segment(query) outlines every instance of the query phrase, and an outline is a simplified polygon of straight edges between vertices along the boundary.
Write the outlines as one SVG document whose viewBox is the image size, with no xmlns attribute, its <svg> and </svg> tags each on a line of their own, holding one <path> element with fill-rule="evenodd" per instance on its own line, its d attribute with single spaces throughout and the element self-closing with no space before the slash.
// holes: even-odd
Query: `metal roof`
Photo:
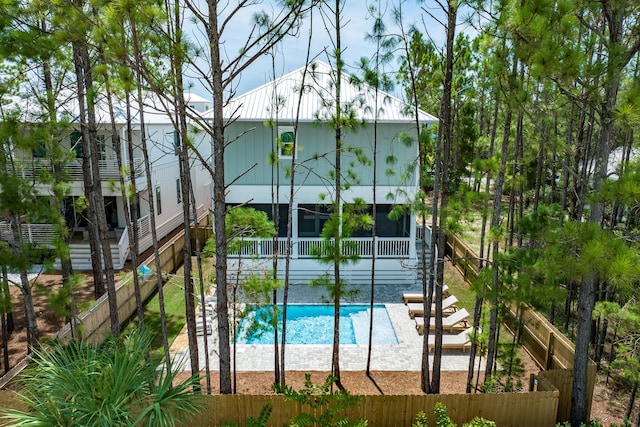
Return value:
<svg viewBox="0 0 640 427">
<path fill-rule="evenodd" d="M 305 66 L 237 97 L 230 99 L 224 111 L 225 120 L 233 119 L 241 121 L 263 121 L 271 119 L 293 122 L 297 117 L 299 121 L 327 120 L 335 115 L 335 80 L 336 70 L 324 62 L 316 61 L 306 67 L 307 71 L 302 85 Z M 341 79 L 341 104 L 343 109 L 351 109 L 357 119 L 372 122 L 374 118 L 374 108 L 376 104 L 376 92 L 370 85 L 354 83 L 350 75 L 343 73 Z M 410 123 L 415 121 L 415 110 L 405 102 L 390 94 L 378 91 L 378 122 Z M 438 123 L 438 118 L 419 110 L 418 116 L 420 123 Z M 303 92 L 300 98 L 301 87 Z"/>
<path fill-rule="evenodd" d="M 0 97 L 1 108 L 7 112 L 19 112 L 21 120 L 28 122 L 41 122 L 46 113 L 42 106 L 35 96 L 22 98 L 13 96 Z M 166 101 L 162 101 L 157 95 L 151 92 L 145 92 L 143 102 L 146 124 L 172 124 L 170 115 L 173 111 L 173 105 Z M 78 122 L 79 108 L 77 98 L 73 92 L 66 91 L 59 94 L 57 115 L 60 120 L 68 119 L 72 122 Z M 98 95 L 96 99 L 95 107 L 96 120 L 98 124 L 111 124 L 111 119 L 107 102 L 103 95 Z M 113 106 L 115 123 L 121 125 L 127 123 L 126 105 L 123 100 L 113 99 Z M 185 101 L 189 104 L 196 104 L 196 110 L 202 111 L 211 106 L 211 101 L 192 93 L 185 93 Z M 132 123 L 137 125 L 140 121 L 139 116 L 139 104 L 136 97 L 132 96 L 130 109 Z"/>
</svg>

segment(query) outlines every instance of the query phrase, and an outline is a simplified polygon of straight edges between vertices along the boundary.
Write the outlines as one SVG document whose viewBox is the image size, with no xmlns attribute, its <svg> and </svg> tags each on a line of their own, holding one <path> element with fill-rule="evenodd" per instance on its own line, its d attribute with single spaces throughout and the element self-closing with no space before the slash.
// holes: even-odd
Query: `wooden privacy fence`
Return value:
<svg viewBox="0 0 640 427">
<path fill-rule="evenodd" d="M 110 321 L 108 300 L 106 294 L 96 301 L 95 305 L 85 312 L 81 312 L 75 333 L 81 333 L 84 340 L 97 344 L 102 343 L 110 333 Z M 159 250 L 161 269 L 162 273 L 174 273 L 183 262 L 183 251 L 185 243 L 185 234 L 183 230 L 165 243 Z M 136 303 L 132 277 L 118 283 L 116 289 L 118 305 L 118 317 L 122 326 L 136 310 Z M 198 218 L 198 227 L 199 237 L 202 247 L 211 233 L 211 218 L 207 212 Z M 4 387 L 22 371 L 28 365 L 28 358 L 24 358 L 6 374 L 0 378 L 0 390 Z M 153 274 L 149 279 L 141 280 L 140 291 L 142 300 L 146 301 L 157 288 L 157 282 Z M 64 342 L 71 340 L 71 329 L 68 323 L 57 333 L 57 338 Z M 155 271 L 155 257 L 152 253 L 142 264 Z M 193 238 L 195 231 L 195 227 L 191 226 L 191 234 Z"/>
<path fill-rule="evenodd" d="M 351 420 L 366 419 L 369 426 L 411 426 L 418 412 L 424 412 L 427 416 L 429 425 L 435 425 L 434 406 L 436 402 L 441 402 L 446 406 L 449 417 L 458 425 L 471 421 L 475 416 L 494 421 L 499 426 L 551 427 L 555 425 L 560 393 L 556 390 L 525 393 L 473 394 L 443 395 L 374 395 L 362 396 L 358 406 L 340 412 Z M 271 405 L 273 409 L 267 425 L 272 426 L 289 425 L 289 421 L 295 416 L 302 413 L 318 415 L 326 408 L 312 409 L 292 401 L 285 401 L 281 395 L 204 395 L 204 411 L 194 419 L 178 425 L 203 427 L 234 424 L 245 425 L 249 417 L 257 418 L 264 405 Z M 0 407 L 5 408 L 26 409 L 15 393 L 9 390 L 0 390 Z"/>
<path fill-rule="evenodd" d="M 547 372 L 540 372 L 544 384 L 552 384 L 560 393 L 560 400 L 558 414 L 558 423 L 569 420 L 571 404 L 572 381 L 575 352 L 575 345 L 541 314 L 530 308 L 522 308 L 516 317 L 516 305 L 510 307 L 509 315 L 505 320 L 505 324 L 513 329 L 520 328 L 520 342 L 534 359 L 539 366 Z M 461 273 L 468 279 L 477 278 L 479 273 L 479 257 L 461 240 L 457 236 L 447 235 L 447 253 Z M 596 364 L 590 360 L 588 371 L 587 395 L 588 413 L 590 413 L 593 394 L 596 378 Z M 551 390 L 548 386 L 545 390 Z"/>
<path fill-rule="evenodd" d="M 515 426 L 546 427 L 555 425 L 559 398 L 558 390 L 528 393 L 473 394 L 451 395 L 362 395 L 360 405 L 341 412 L 352 420 L 367 419 L 370 426 L 411 426 L 417 413 L 423 412 L 427 414 L 429 425 L 435 425 L 434 406 L 436 402 L 442 402 L 447 408 L 447 413 L 456 424 L 461 425 L 477 416 L 494 421 L 500 426 Z M 296 402 L 286 401 L 280 395 L 213 395 L 205 397 L 205 411 L 197 418 L 185 426 L 216 426 L 228 421 L 243 426 L 249 417 L 257 417 L 266 404 L 272 405 L 273 409 L 268 425 L 273 426 L 288 425 L 292 417 L 303 412 L 320 414 L 323 409 L 313 410 Z"/>
<path fill-rule="evenodd" d="M 553 369 L 540 372 L 537 377 L 537 389 L 540 391 L 558 390 L 560 396 L 557 414 L 557 422 L 562 422 L 570 420 L 571 410 L 571 401 L 573 377 L 573 372 L 569 369 Z M 595 363 L 591 362 L 588 369 L 588 378 L 587 391 L 589 398 L 587 412 L 590 413 L 591 409 L 593 390 L 595 385 L 596 369 Z"/>
<path fill-rule="evenodd" d="M 110 327 L 109 306 L 106 294 L 99 298 L 94 306 L 80 315 L 79 323 L 82 327 L 78 328 L 84 340 L 98 344 L 103 342 L 110 333 Z M 162 273 L 174 273 L 183 262 L 183 251 L 185 243 L 185 235 L 184 231 L 174 236 L 159 249 L 160 264 Z M 116 289 L 118 305 L 118 317 L 121 324 L 125 323 L 136 310 L 136 305 L 133 278 L 129 277 L 118 284 Z M 154 274 L 140 283 L 140 293 L 143 301 L 149 298 L 157 288 L 157 281 Z M 203 245 L 211 231 L 211 222 L 209 214 L 204 214 L 198 220 L 198 230 L 200 234 L 200 241 Z M 69 324 L 59 331 L 58 338 L 64 340 L 72 339 Z M 152 255 L 141 263 L 155 272 L 155 255 Z M 194 231 L 192 227 L 191 231 L 193 236 Z"/>
<path fill-rule="evenodd" d="M 104 341 L 110 333 L 109 305 L 106 293 L 96 303 L 92 308 L 80 315 L 81 332 L 82 336 L 86 341 L 98 344 Z M 185 243 L 185 234 L 182 230 L 159 249 L 160 264 L 162 273 L 173 273 L 179 268 L 183 261 L 183 251 Z M 136 303 L 133 282 L 133 277 L 128 278 L 119 283 L 116 290 L 118 305 L 118 317 L 121 324 L 125 323 L 136 310 Z M 145 280 L 142 280 L 140 284 L 141 299 L 145 302 L 157 288 L 157 280 L 153 274 Z M 198 230 L 200 234 L 200 241 L 202 246 L 211 232 L 211 220 L 209 214 L 204 214 L 198 220 Z M 154 253 L 141 263 L 155 272 L 156 266 Z M 59 332 L 58 337 L 62 339 L 70 339 L 70 329 L 68 325 Z M 192 226 L 191 231 L 193 237 L 194 230 Z"/>
<path fill-rule="evenodd" d="M 479 255 L 474 252 L 466 243 L 454 235 L 447 235 L 445 252 L 452 260 L 454 264 L 462 274 L 466 280 L 469 280 L 477 278 L 479 273 Z"/>
</svg>

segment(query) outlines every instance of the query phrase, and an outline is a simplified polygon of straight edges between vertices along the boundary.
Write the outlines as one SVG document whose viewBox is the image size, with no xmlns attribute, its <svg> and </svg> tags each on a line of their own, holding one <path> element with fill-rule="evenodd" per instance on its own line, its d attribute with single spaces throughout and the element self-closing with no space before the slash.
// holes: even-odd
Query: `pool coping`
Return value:
<svg viewBox="0 0 640 427">
<path fill-rule="evenodd" d="M 384 305 L 386 309 L 398 340 L 398 344 L 373 344 L 371 352 L 371 371 L 421 371 L 423 338 L 417 333 L 414 320 L 409 317 L 406 305 L 402 304 L 385 303 L 376 305 Z M 330 371 L 333 345 L 329 344 L 287 344 L 285 351 L 285 369 L 292 371 Z M 236 362 L 238 371 L 272 371 L 274 367 L 274 356 L 273 346 L 268 344 L 236 344 Z M 346 371 L 360 371 L 366 369 L 368 344 L 340 344 L 340 369 Z M 215 319 L 212 323 L 213 334 L 198 337 L 199 358 L 202 370 L 205 366 L 204 338 L 208 338 L 209 360 L 210 370 L 219 371 L 218 346 L 216 333 L 217 325 Z M 468 369 L 469 361 L 469 352 L 454 350 L 443 353 L 441 370 L 446 371 L 464 371 Z M 174 360 L 181 364 L 183 370 L 188 370 L 188 344 L 185 327 L 173 344 L 171 350 Z"/>
</svg>

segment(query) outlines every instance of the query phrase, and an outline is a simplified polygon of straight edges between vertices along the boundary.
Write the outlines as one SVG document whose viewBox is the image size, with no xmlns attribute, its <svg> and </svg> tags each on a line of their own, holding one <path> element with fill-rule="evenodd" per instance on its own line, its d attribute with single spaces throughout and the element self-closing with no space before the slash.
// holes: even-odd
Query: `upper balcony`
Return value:
<svg viewBox="0 0 640 427">
<path fill-rule="evenodd" d="M 16 159 L 14 163 L 16 170 L 23 179 L 32 179 L 41 172 L 53 173 L 53 167 L 50 159 L 34 157 L 30 159 Z M 104 159 L 99 161 L 100 169 L 100 175 L 102 179 L 119 179 L 120 175 L 120 170 L 118 167 L 117 160 L 113 159 Z M 82 161 L 79 159 L 74 159 L 65 166 L 64 171 L 70 181 L 79 181 L 83 180 L 83 172 Z M 144 161 L 142 157 L 134 158 L 134 170 L 136 179 L 142 177 L 144 172 Z M 125 180 L 129 180 L 130 174 L 125 174 Z"/>
</svg>

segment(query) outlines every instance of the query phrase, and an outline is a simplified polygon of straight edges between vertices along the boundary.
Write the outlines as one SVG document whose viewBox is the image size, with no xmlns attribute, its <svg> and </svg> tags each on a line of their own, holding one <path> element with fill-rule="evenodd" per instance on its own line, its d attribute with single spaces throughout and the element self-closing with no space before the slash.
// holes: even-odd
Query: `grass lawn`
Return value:
<svg viewBox="0 0 640 427">
<path fill-rule="evenodd" d="M 184 291 L 181 281 L 176 278 L 172 278 L 164 287 L 165 310 L 167 326 L 167 333 L 169 345 L 172 343 L 186 323 Z M 157 292 L 146 305 L 144 311 L 145 325 L 151 331 L 157 331 L 154 335 L 152 343 L 152 353 L 155 355 L 163 356 L 161 319 L 160 318 L 160 310 Z"/>
<path fill-rule="evenodd" d="M 176 274 L 171 276 L 164 286 L 164 301 L 167 326 L 167 334 L 170 346 L 186 323 L 185 303 L 183 270 L 181 268 Z M 144 307 L 144 313 L 145 325 L 149 331 L 153 331 L 152 352 L 153 356 L 165 357 L 162 342 L 160 310 L 158 296 L 156 291 Z M 200 295 L 195 260 L 194 261 L 194 282 L 196 297 Z M 137 327 L 137 318 L 135 314 L 127 328 Z M 206 267 L 206 259 L 203 264 L 205 283 L 210 269 Z"/>
<path fill-rule="evenodd" d="M 459 303 L 457 304 L 459 308 L 466 308 L 472 314 L 476 297 L 469 284 L 465 282 L 462 276 L 450 262 L 449 265 L 445 268 L 444 275 L 444 281 L 449 287 L 449 294 L 457 296 Z"/>
</svg>

